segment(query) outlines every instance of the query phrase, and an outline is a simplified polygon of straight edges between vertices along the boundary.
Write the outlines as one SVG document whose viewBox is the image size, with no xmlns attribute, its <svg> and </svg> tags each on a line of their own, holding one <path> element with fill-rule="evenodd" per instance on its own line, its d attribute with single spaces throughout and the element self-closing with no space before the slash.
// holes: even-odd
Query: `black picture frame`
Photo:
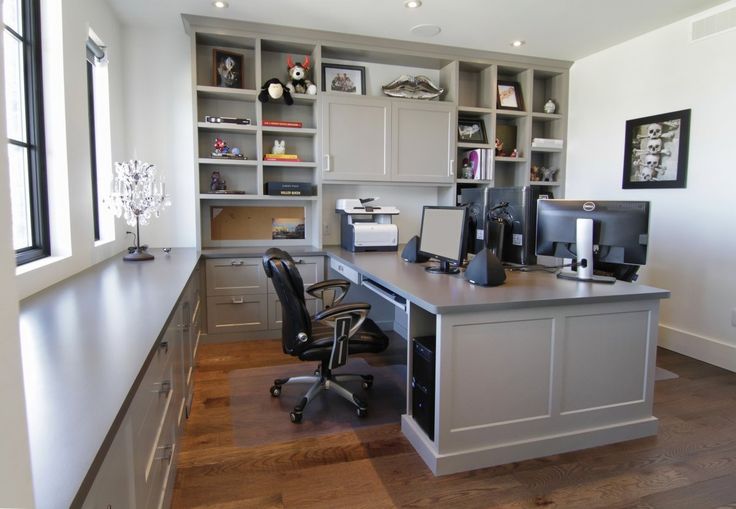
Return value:
<svg viewBox="0 0 736 509">
<path fill-rule="evenodd" d="M 629 120 L 626 123 L 622 189 L 686 188 L 691 110 L 687 109 Z"/>
<path fill-rule="evenodd" d="M 486 131 L 483 119 L 477 118 L 458 118 L 458 142 L 485 144 L 488 143 Z"/>
<path fill-rule="evenodd" d="M 358 95 L 366 95 L 366 86 L 365 81 L 366 71 L 364 66 L 358 66 L 338 64 L 324 63 L 322 66 L 322 90 L 328 92 L 333 92 L 346 93 Z"/>
<path fill-rule="evenodd" d="M 518 82 L 499 80 L 497 83 L 497 109 L 513 110 L 524 111 L 524 103 L 523 96 L 520 84 Z"/>
<path fill-rule="evenodd" d="M 239 53 L 214 48 L 212 60 L 212 81 L 214 86 L 229 88 L 243 88 L 243 55 Z"/>
</svg>

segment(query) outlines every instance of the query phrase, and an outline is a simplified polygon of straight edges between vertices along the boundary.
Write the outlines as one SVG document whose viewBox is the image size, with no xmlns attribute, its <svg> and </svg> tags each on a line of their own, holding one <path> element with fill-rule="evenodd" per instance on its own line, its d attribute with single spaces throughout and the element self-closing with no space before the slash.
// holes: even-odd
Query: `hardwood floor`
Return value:
<svg viewBox="0 0 736 509">
<path fill-rule="evenodd" d="M 458 508 L 598 508 L 736 508 L 736 374 L 660 348 L 657 365 L 679 374 L 679 378 L 655 383 L 655 415 L 661 420 L 658 436 L 587 450 L 441 477 L 434 477 L 401 433 L 399 423 L 362 428 L 355 431 L 246 448 L 236 446 L 229 410 L 229 374 L 232 370 L 286 364 L 291 359 L 282 353 L 279 341 L 256 341 L 239 343 L 200 346 L 192 416 L 187 423 L 179 456 L 173 508 L 248 508 L 381 508 L 404 507 Z"/>
</svg>

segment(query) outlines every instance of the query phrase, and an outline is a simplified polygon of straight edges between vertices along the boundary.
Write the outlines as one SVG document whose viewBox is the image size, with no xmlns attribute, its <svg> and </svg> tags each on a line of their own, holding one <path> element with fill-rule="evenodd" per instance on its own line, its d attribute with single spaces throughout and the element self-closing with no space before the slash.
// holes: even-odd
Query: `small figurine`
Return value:
<svg viewBox="0 0 736 509">
<path fill-rule="evenodd" d="M 503 151 L 503 143 L 500 138 L 496 138 L 495 141 L 495 155 L 498 156 L 502 156 L 506 154 Z"/>
<path fill-rule="evenodd" d="M 218 191 L 227 189 L 226 183 L 224 179 L 222 179 L 219 171 L 213 171 L 211 177 L 210 191 Z"/>
<path fill-rule="evenodd" d="M 462 173 L 462 178 L 467 179 L 472 179 L 474 178 L 474 174 L 473 167 L 467 158 L 464 158 L 462 162 L 462 168 L 461 175 Z"/>
<path fill-rule="evenodd" d="M 241 153 L 240 149 L 236 148 L 237 147 L 230 148 L 224 140 L 220 138 L 215 138 L 215 141 L 213 145 L 214 150 L 211 155 L 217 158 L 245 159 L 247 158 Z"/>
<path fill-rule="evenodd" d="M 306 79 L 306 75 L 310 68 L 310 61 L 309 56 L 306 56 L 303 63 L 299 62 L 295 63 L 290 55 L 287 60 L 289 80 L 286 85 L 286 87 L 291 93 L 295 93 L 312 95 L 316 95 L 317 91 L 317 87 L 310 80 Z"/>
<path fill-rule="evenodd" d="M 540 170 L 538 166 L 534 165 L 532 165 L 530 169 L 530 181 L 532 182 L 536 182 L 541 180 Z"/>
<path fill-rule="evenodd" d="M 555 180 L 555 175 L 559 169 L 555 168 L 551 168 L 543 167 L 540 169 L 541 173 L 541 181 L 552 182 L 556 181 Z"/>
<path fill-rule="evenodd" d="M 510 157 L 514 158 L 518 158 L 519 156 L 518 150 L 516 149 L 514 149 L 510 155 Z"/>
<path fill-rule="evenodd" d="M 286 149 L 285 140 L 274 140 L 274 144 L 272 148 L 272 154 L 277 154 L 281 155 L 286 154 Z"/>
<path fill-rule="evenodd" d="M 556 105 L 552 99 L 550 99 L 545 103 L 544 108 L 544 112 L 548 114 L 553 114 L 556 110 Z"/>
</svg>

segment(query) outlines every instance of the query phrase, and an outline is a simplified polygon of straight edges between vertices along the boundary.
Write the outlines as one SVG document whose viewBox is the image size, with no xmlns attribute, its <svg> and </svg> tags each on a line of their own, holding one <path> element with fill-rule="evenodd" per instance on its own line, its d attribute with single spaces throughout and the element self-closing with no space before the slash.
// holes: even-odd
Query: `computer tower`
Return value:
<svg viewBox="0 0 736 509">
<path fill-rule="evenodd" d="M 436 336 L 424 336 L 413 338 L 412 377 L 411 381 L 412 391 L 412 416 L 417 423 L 430 439 L 434 440 L 435 384 L 435 358 Z"/>
<path fill-rule="evenodd" d="M 468 206 L 468 231 L 466 232 L 467 246 L 467 252 L 474 254 L 480 252 L 485 246 L 485 218 L 487 217 L 488 209 L 487 205 L 488 199 L 488 189 L 484 187 L 461 188 L 459 204 Z"/>
<path fill-rule="evenodd" d="M 538 186 L 525 186 L 523 187 L 505 187 L 489 189 L 488 207 L 490 216 L 501 220 L 505 223 L 502 254 L 501 259 L 505 262 L 523 265 L 532 265 L 537 263 L 536 253 L 535 255 L 537 200 L 541 198 L 553 199 L 552 193 L 545 188 Z M 509 205 L 503 206 L 504 202 Z"/>
</svg>

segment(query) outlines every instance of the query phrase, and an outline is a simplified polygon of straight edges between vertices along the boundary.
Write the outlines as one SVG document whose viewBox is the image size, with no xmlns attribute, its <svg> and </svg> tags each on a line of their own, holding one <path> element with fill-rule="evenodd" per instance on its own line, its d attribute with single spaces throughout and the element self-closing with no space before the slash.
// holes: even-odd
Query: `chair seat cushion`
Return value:
<svg viewBox="0 0 736 509">
<path fill-rule="evenodd" d="M 349 341 L 349 354 L 370 353 L 377 353 L 386 349 L 390 340 L 371 319 L 366 319 L 361 327 L 358 331 Z M 299 356 L 300 360 L 311 361 L 319 361 L 330 358 L 331 354 L 334 337 L 333 329 L 325 325 L 314 323 L 312 333 L 312 340 L 305 350 Z"/>
</svg>

